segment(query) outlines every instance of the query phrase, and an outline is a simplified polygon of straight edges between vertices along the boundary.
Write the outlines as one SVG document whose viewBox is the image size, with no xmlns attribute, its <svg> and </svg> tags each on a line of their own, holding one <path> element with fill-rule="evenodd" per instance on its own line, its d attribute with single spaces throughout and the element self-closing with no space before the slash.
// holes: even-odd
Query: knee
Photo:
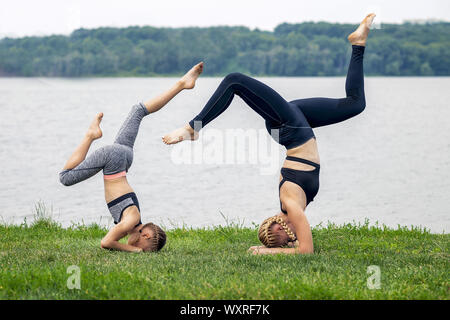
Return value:
<svg viewBox="0 0 450 320">
<path fill-rule="evenodd" d="M 131 108 L 128 115 L 128 119 L 131 118 L 137 118 L 141 119 L 145 116 L 149 114 L 149 112 L 144 103 L 136 103 L 138 104 L 134 104 Z"/>
<path fill-rule="evenodd" d="M 358 114 L 363 112 L 365 110 L 366 104 L 365 99 L 363 98 L 361 99 L 359 99 L 359 100 L 356 107 L 357 111 Z"/>
<path fill-rule="evenodd" d="M 365 110 L 366 104 L 364 96 L 359 98 L 353 99 L 352 108 L 353 114 L 356 115 L 360 114 L 361 113 Z"/>
<path fill-rule="evenodd" d="M 235 72 L 227 75 L 224 79 L 225 82 L 232 83 L 240 83 L 245 76 L 241 73 L 237 72 Z"/>
<path fill-rule="evenodd" d="M 68 179 L 67 171 L 64 171 L 59 173 L 59 179 L 62 185 L 63 184 L 65 186 L 69 186 L 73 184 L 69 178 Z"/>
</svg>

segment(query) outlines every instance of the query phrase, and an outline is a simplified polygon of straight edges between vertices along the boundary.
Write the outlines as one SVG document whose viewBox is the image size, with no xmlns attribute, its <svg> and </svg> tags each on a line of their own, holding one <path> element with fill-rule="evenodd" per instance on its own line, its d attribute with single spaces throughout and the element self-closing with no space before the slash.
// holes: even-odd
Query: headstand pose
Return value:
<svg viewBox="0 0 450 320">
<path fill-rule="evenodd" d="M 304 212 L 307 205 L 313 200 L 319 189 L 319 158 L 316 140 L 312 128 L 338 123 L 361 113 L 365 107 L 363 58 L 367 36 L 375 14 L 369 14 L 355 31 L 347 37 L 352 46 L 352 53 L 345 86 L 346 98 L 337 99 L 323 98 L 313 98 L 296 100 L 288 102 L 268 86 L 254 79 L 239 73 L 233 73 L 226 76 L 201 112 L 187 125 L 163 137 L 165 144 L 173 144 L 185 140 L 197 140 L 199 130 L 226 110 L 235 95 L 239 96 L 255 111 L 265 119 L 266 128 L 275 140 L 286 147 L 286 160 L 281 170 L 279 193 L 281 213 L 265 220 L 261 225 L 259 231 L 259 239 L 266 247 L 250 247 L 254 254 L 281 253 L 313 253 L 313 242 L 310 226 Z M 287 245 L 292 248 L 279 248 Z"/>
<path fill-rule="evenodd" d="M 133 161 L 133 147 L 142 119 L 149 114 L 158 111 L 180 92 L 184 89 L 193 89 L 196 80 L 203 70 L 203 63 L 199 63 L 188 72 L 168 91 L 145 103 L 140 103 L 133 106 L 119 131 L 113 144 L 100 148 L 86 158 L 91 143 L 102 136 L 102 132 L 99 126 L 104 113 L 99 113 L 91 124 L 84 138 L 66 163 L 60 175 L 60 180 L 63 185 L 69 186 L 90 178 L 103 169 L 104 179 L 105 200 L 116 225 L 106 235 L 101 242 L 101 248 L 132 252 L 151 251 L 159 251 L 166 243 L 166 234 L 160 227 L 152 223 L 142 225 L 138 199 L 126 179 L 126 174 Z M 119 243 L 119 240 L 129 234 L 128 244 Z"/>
</svg>

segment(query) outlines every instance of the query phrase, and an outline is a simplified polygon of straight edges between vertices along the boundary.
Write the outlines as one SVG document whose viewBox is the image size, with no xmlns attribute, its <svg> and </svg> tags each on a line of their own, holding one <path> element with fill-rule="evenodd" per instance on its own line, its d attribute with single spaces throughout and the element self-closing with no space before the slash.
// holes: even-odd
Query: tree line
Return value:
<svg viewBox="0 0 450 320">
<path fill-rule="evenodd" d="M 205 61 L 205 75 L 220 75 L 237 71 L 258 76 L 329 76 L 346 75 L 351 49 L 346 37 L 357 27 L 352 24 L 335 24 L 323 22 L 306 22 L 298 24 L 281 23 L 272 31 L 252 30 L 246 27 L 168 28 L 143 27 L 79 29 L 67 36 L 57 35 L 40 37 L 4 38 L 0 40 L 0 76 L 47 76 L 70 77 L 101 76 L 145 76 L 182 74 L 195 63 Z M 450 22 L 423 24 L 384 24 L 381 29 L 371 29 L 366 51 L 364 68 L 366 75 L 404 76 L 450 76 Z"/>
</svg>

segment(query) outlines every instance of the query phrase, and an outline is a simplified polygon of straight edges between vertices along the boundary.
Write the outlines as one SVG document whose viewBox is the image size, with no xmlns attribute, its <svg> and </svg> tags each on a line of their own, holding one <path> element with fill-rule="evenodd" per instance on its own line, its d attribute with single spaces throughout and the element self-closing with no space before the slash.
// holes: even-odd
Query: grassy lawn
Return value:
<svg viewBox="0 0 450 320">
<path fill-rule="evenodd" d="M 134 254 L 108 251 L 99 248 L 100 240 L 107 231 L 97 226 L 81 226 L 64 229 L 50 220 L 42 219 L 30 225 L 14 226 L 0 224 L 0 299 L 449 299 L 449 234 L 433 234 L 419 229 L 372 227 L 365 225 L 353 225 L 318 227 L 313 230 L 316 254 L 306 256 L 254 256 L 246 252 L 251 245 L 258 245 L 256 228 L 244 228 L 233 226 L 208 229 L 191 229 L 181 228 L 169 231 L 167 246 L 159 253 Z M 367 288 L 367 268 L 370 264 L 379 266 L 381 273 L 381 289 L 371 289 Z M 68 289 L 66 284 L 68 278 L 67 267 L 77 265 L 81 271 L 81 289 Z"/>
</svg>

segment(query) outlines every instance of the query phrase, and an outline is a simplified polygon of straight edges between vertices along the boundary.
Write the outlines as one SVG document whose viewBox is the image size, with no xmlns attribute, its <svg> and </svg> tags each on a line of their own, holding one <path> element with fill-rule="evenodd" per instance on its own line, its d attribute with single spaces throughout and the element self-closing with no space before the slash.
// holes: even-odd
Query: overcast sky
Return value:
<svg viewBox="0 0 450 320">
<path fill-rule="evenodd" d="M 270 31 L 281 22 L 325 21 L 358 23 L 369 11 L 376 11 L 378 22 L 400 23 L 405 20 L 430 19 L 448 20 L 450 16 L 450 0 L 310 0 L 155 0 L 128 0 L 124 1 L 110 0 L 0 0 L 0 37 L 8 36 L 13 37 L 28 35 L 68 34 L 78 28 L 94 28 L 102 26 L 111 26 L 120 27 L 134 25 L 145 25 L 171 27 L 227 25 L 241 25 Z"/>
</svg>

